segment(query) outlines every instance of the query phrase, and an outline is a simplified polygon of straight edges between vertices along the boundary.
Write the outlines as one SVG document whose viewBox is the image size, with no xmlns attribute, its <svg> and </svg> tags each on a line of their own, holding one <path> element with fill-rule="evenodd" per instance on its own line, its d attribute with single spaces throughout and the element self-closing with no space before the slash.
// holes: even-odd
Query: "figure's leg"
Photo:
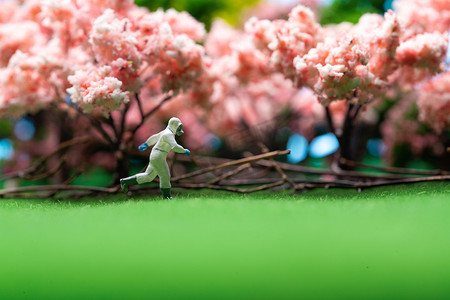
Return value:
<svg viewBox="0 0 450 300">
<path fill-rule="evenodd" d="M 154 169 L 151 164 L 150 162 L 148 166 L 144 173 L 139 173 L 137 174 L 120 180 L 121 187 L 124 193 L 128 193 L 128 186 L 134 184 L 140 184 L 152 181 L 156 176 L 157 175 Z"/>
<path fill-rule="evenodd" d="M 144 173 L 140 173 L 135 175 L 137 180 L 137 183 L 140 184 L 151 182 L 157 175 L 157 174 L 154 167 L 151 162 L 150 162 L 147 168 Z"/>
<path fill-rule="evenodd" d="M 129 192 L 128 191 L 128 186 L 133 184 L 137 184 L 136 177 L 136 175 L 134 175 L 129 177 L 120 179 L 120 183 L 122 191 L 125 193 Z"/>
<path fill-rule="evenodd" d="M 162 160 L 159 160 L 156 162 L 154 164 L 155 169 L 159 177 L 160 181 L 160 190 L 161 188 L 163 198 L 172 199 L 170 190 L 171 190 L 170 176 L 170 172 L 167 164 L 165 160 L 166 159 Z"/>
</svg>

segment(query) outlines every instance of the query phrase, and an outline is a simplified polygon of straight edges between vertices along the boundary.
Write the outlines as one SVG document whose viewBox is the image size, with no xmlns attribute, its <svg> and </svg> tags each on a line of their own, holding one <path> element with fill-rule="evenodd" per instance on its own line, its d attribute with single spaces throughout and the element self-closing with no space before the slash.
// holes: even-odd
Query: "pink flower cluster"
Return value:
<svg viewBox="0 0 450 300">
<path fill-rule="evenodd" d="M 111 76 L 116 78 L 122 82 L 125 90 L 134 92 L 138 92 L 141 86 L 141 84 L 138 71 L 141 65 L 141 55 L 138 49 L 138 45 L 137 34 L 130 29 L 132 25 L 127 18 L 121 19 L 112 9 L 107 9 L 102 15 L 95 20 L 89 39 L 96 62 L 100 65 L 109 65 L 112 71 Z"/>
<path fill-rule="evenodd" d="M 440 133 L 446 129 L 450 129 L 450 70 L 426 82 L 419 88 L 418 95 L 418 105 L 420 113 L 419 116 L 420 120 L 431 126 L 437 133 Z"/>
<path fill-rule="evenodd" d="M 342 99 L 355 100 L 363 104 L 379 93 L 386 83 L 386 79 L 395 69 L 394 55 L 399 42 L 399 26 L 392 12 L 387 12 L 384 19 L 375 15 L 366 15 L 361 18 L 359 23 L 353 28 L 338 28 L 334 27 L 324 28 L 326 37 L 324 42 L 319 44 L 305 55 L 299 55 L 294 60 L 297 75 L 296 82 L 298 86 L 306 85 L 312 88 L 318 95 L 320 100 L 326 106 L 332 101 Z M 327 34 L 329 29 L 335 34 Z M 337 29 L 340 34 L 335 35 Z"/>
<path fill-rule="evenodd" d="M 129 93 L 122 90 L 122 82 L 116 78 L 111 76 L 112 71 L 111 67 L 106 66 L 99 68 L 92 66 L 87 68 L 84 70 L 77 70 L 75 74 L 68 77 L 69 81 L 72 85 L 72 87 L 67 89 L 73 102 L 79 105 L 88 113 L 92 112 L 97 107 L 101 109 L 104 113 L 120 108 L 121 104 L 129 102 Z"/>
<path fill-rule="evenodd" d="M 349 40 L 345 39 L 338 41 L 327 41 L 310 50 L 307 55 L 295 57 L 294 63 L 297 73 L 297 85 L 306 85 L 312 88 L 316 93 L 323 104 L 328 105 L 332 100 L 347 99 L 352 99 L 354 96 L 354 91 L 361 83 L 361 77 L 365 75 L 366 67 L 368 60 L 368 56 L 357 39 L 354 38 Z"/>
<path fill-rule="evenodd" d="M 442 33 L 447 32 L 450 27 L 450 2 L 447 0 L 396 0 L 394 3 L 394 7 L 399 19 L 400 23 L 404 29 L 404 39 L 408 39 L 418 34 L 431 33 L 436 31 Z"/>
<path fill-rule="evenodd" d="M 429 70 L 434 73 L 441 69 L 441 64 L 445 57 L 447 49 L 448 42 L 447 38 L 448 34 L 444 34 L 437 32 L 432 33 L 427 33 L 419 34 L 403 42 L 397 49 L 396 58 L 400 64 Z"/>
<path fill-rule="evenodd" d="M 11 20 L 12 16 L 13 16 L 15 11 L 17 10 L 19 5 L 17 2 L 9 1 L 0 1 L 0 23 L 5 23 Z"/>
<path fill-rule="evenodd" d="M 406 146 L 414 157 L 418 157 L 427 149 L 436 156 L 442 155 L 445 151 L 442 143 L 439 139 L 438 135 L 432 132 L 424 130 L 423 126 L 415 115 L 416 107 L 415 93 L 407 95 L 394 106 L 388 113 L 385 121 L 382 123 L 381 130 L 383 136 L 383 140 L 386 146 L 387 151 L 385 155 L 386 157 L 391 163 L 398 159 L 397 155 L 405 155 L 403 154 L 396 153 L 398 147 Z"/>
<path fill-rule="evenodd" d="M 135 5 L 133 0 L 60 0 L 27 0 L 20 4 L 16 2 L 0 2 L 0 50 L 2 54 L 0 61 L 0 72 L 7 74 L 14 73 L 10 61 L 15 54 L 20 52 L 34 56 L 43 53 L 45 57 L 53 55 L 58 58 L 59 68 L 62 72 L 53 72 L 50 76 L 64 76 L 58 80 L 67 84 L 54 87 L 48 82 L 37 82 L 38 78 L 45 81 L 45 77 L 33 78 L 34 84 L 50 89 L 44 95 L 54 95 L 53 101 L 64 101 L 67 88 L 71 98 L 88 112 L 101 105 L 104 112 L 120 108 L 120 103 L 128 102 L 128 92 L 139 93 L 146 78 L 158 78 L 162 92 L 188 90 L 204 71 L 204 49 L 195 42 L 200 41 L 205 37 L 204 25 L 198 22 L 186 13 L 179 13 L 174 10 L 150 12 Z M 7 106 L 19 101 L 20 97 L 11 98 L 14 94 L 2 92 L 1 111 L 8 111 Z M 33 97 L 34 101 L 48 103 L 48 97 Z M 7 80 L 8 84 L 19 84 L 19 80 Z M 72 87 L 68 86 L 67 75 L 73 75 L 70 80 Z M 23 113 L 27 111 L 30 105 L 24 105 Z M 2 88 L 5 91 L 13 87 Z M 58 90 L 57 96 L 53 91 Z"/>
<path fill-rule="evenodd" d="M 370 72 L 377 78 L 381 80 L 386 80 L 388 76 L 392 74 L 398 67 L 396 60 L 396 52 L 400 43 L 400 38 L 401 32 L 400 25 L 394 13 L 390 10 L 384 14 L 384 18 L 377 14 L 366 14 L 361 17 L 358 23 L 353 30 L 355 36 L 359 36 L 361 38 L 361 42 L 366 45 L 370 54 L 369 61 L 367 65 Z"/>
<path fill-rule="evenodd" d="M 205 32 L 204 26 L 196 21 L 186 13 L 178 13 L 173 10 L 169 10 L 166 15 L 163 11 L 159 10 L 157 12 L 136 17 L 136 28 L 139 33 L 138 43 L 142 56 L 142 60 L 146 62 L 149 69 L 152 74 L 160 78 L 162 92 L 172 91 L 177 94 L 180 90 L 186 91 L 191 85 L 204 71 L 204 48 L 194 42 L 204 39 Z"/>
<path fill-rule="evenodd" d="M 193 40 L 199 42 L 203 40 L 206 36 L 206 32 L 204 24 L 200 23 L 192 17 L 192 16 L 185 12 L 178 12 L 174 9 L 170 9 L 166 11 L 160 9 L 155 12 L 148 14 L 144 15 L 142 21 L 138 23 L 141 25 L 146 22 L 153 23 L 153 25 L 157 25 L 165 23 L 169 25 L 174 35 L 179 35 L 184 34 Z"/>
<path fill-rule="evenodd" d="M 7 68 L 0 69 L 0 103 L 0 113 L 7 113 L 15 116 L 19 116 L 27 112 L 34 112 L 50 104 L 62 94 L 67 84 L 65 78 L 67 74 L 61 66 L 61 62 L 47 53 L 35 54 L 29 54 L 18 51 L 10 58 Z"/>
<path fill-rule="evenodd" d="M 35 48 L 43 47 L 47 41 L 41 32 L 38 24 L 30 21 L 24 21 L 26 22 L 10 23 L 0 24 L 0 67 L 6 67 L 10 59 L 17 51 L 28 52 Z"/>
<path fill-rule="evenodd" d="M 271 61 L 278 69 L 284 73 L 287 78 L 292 79 L 295 77 L 293 65 L 293 61 L 296 56 L 305 54 L 321 40 L 321 26 L 317 22 L 311 9 L 301 5 L 299 5 L 290 11 L 288 20 L 276 20 L 272 21 L 264 20 L 258 20 L 252 17 L 245 25 L 246 32 L 252 35 L 255 43 L 258 48 L 271 52 Z"/>
</svg>

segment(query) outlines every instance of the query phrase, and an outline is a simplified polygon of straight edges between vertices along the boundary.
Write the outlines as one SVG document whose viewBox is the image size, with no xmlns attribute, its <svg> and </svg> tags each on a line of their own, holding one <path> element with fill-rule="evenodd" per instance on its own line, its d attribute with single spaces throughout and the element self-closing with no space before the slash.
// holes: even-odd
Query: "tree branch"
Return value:
<svg viewBox="0 0 450 300">
<path fill-rule="evenodd" d="M 343 158 L 341 158 L 340 161 L 341 164 L 346 165 L 352 167 L 357 167 L 374 170 L 381 171 L 388 173 L 403 174 L 429 175 L 446 175 L 450 174 L 450 172 L 442 170 L 422 170 L 405 168 L 387 167 L 381 167 L 369 165 L 354 161 Z"/>
<path fill-rule="evenodd" d="M 131 136 L 135 136 L 134 135 L 145 122 L 148 118 L 152 116 L 163 104 L 173 98 L 173 95 L 168 95 L 160 101 L 157 106 L 156 106 L 146 114 L 144 115 L 143 116 L 140 123 L 133 129 L 131 133 L 132 133 Z"/>
<path fill-rule="evenodd" d="M 328 123 L 330 131 L 336 136 L 337 136 L 336 131 L 333 120 L 329 107 L 330 106 L 326 106 L 325 108 L 326 114 L 327 123 Z"/>
<path fill-rule="evenodd" d="M 17 194 L 31 192 L 38 192 L 53 191 L 51 192 L 58 191 L 89 191 L 103 193 L 107 193 L 112 194 L 117 192 L 121 187 L 117 186 L 109 188 L 97 187 L 86 186 L 64 185 L 45 185 L 43 186 L 31 186 L 25 187 L 11 188 L 0 190 L 0 197 L 4 197 L 11 194 Z"/>
<path fill-rule="evenodd" d="M 137 102 L 139 111 L 141 116 L 141 120 L 143 120 L 145 116 L 144 115 L 144 114 L 141 101 L 138 93 L 135 93 L 135 97 Z"/>
<path fill-rule="evenodd" d="M 255 161 L 269 158 L 277 156 L 289 154 L 290 152 L 289 150 L 285 150 L 283 151 L 275 151 L 246 158 L 236 160 L 228 162 L 218 165 L 209 167 L 189 173 L 173 178 L 172 181 L 177 181 L 191 177 L 197 176 L 203 174 L 216 170 L 226 167 L 233 166 Z"/>
<path fill-rule="evenodd" d="M 78 113 L 80 115 L 88 120 L 91 124 L 105 139 L 111 146 L 114 146 L 117 142 L 118 141 L 114 141 L 112 137 L 103 129 L 102 125 L 99 121 L 84 113 L 79 109 L 75 108 L 74 108 Z"/>
<path fill-rule="evenodd" d="M 83 137 L 78 137 L 67 141 L 60 144 L 57 149 L 46 155 L 37 160 L 32 166 L 24 171 L 17 172 L 0 177 L 0 181 L 8 179 L 16 178 L 18 177 L 23 178 L 36 172 L 41 168 L 42 168 L 46 161 L 51 157 L 63 150 L 77 144 L 85 143 L 90 140 L 90 137 L 85 136 Z"/>
<path fill-rule="evenodd" d="M 219 182 L 232 176 L 236 175 L 245 170 L 251 167 L 251 165 L 250 163 L 246 163 L 242 165 L 235 169 L 225 173 L 220 176 L 213 179 L 206 184 L 213 185 Z"/>
</svg>

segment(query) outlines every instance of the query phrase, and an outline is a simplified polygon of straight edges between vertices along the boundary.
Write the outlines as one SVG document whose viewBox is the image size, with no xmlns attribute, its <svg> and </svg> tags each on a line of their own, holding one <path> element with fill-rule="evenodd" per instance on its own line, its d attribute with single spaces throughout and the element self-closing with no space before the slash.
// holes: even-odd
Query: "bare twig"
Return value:
<svg viewBox="0 0 450 300">
<path fill-rule="evenodd" d="M 23 176 L 24 179 L 33 181 L 34 180 L 38 180 L 47 178 L 52 176 L 58 172 L 66 161 L 66 156 L 64 155 L 60 160 L 56 166 L 52 169 L 40 174 L 34 175 L 30 175 L 30 174 Z"/>
<path fill-rule="evenodd" d="M 337 136 L 336 131 L 333 120 L 329 107 L 330 106 L 326 106 L 325 108 L 326 114 L 327 123 L 328 123 L 330 131 L 335 135 Z"/>
<path fill-rule="evenodd" d="M 72 176 L 71 176 L 66 180 L 65 180 L 63 184 L 68 185 L 70 184 L 83 173 L 84 173 L 85 169 L 84 167 L 81 167 L 77 169 Z"/>
<path fill-rule="evenodd" d="M 318 188 L 371 188 L 375 187 L 392 185 L 403 184 L 438 181 L 450 181 L 450 175 L 443 175 L 441 176 L 418 177 L 414 178 L 406 178 L 395 180 L 391 180 L 367 182 L 346 180 L 316 180 L 294 179 L 291 180 L 299 184 L 297 185 L 307 189 Z M 257 179 L 236 179 L 224 181 L 223 180 L 222 185 L 238 186 L 243 185 L 266 185 L 279 182 L 279 178 L 259 178 Z"/>
<path fill-rule="evenodd" d="M 384 186 L 402 184 L 417 183 L 422 182 L 443 181 L 449 181 L 450 179 L 450 175 L 442 175 L 438 176 L 419 177 L 413 178 L 407 178 L 395 180 L 389 180 L 374 182 L 367 182 L 359 183 L 355 184 L 355 187 L 360 188 L 376 187 L 380 186 Z"/>
<path fill-rule="evenodd" d="M 290 184 L 292 188 L 297 189 L 297 185 L 290 179 L 275 161 L 272 156 L 269 160 L 271 164 L 275 169 L 281 176 L 284 181 L 285 182 Z M 268 153 L 269 151 L 269 150 L 266 145 L 265 145 L 262 143 L 258 143 L 260 148 L 262 149 L 263 153 Z"/>
<path fill-rule="evenodd" d="M 60 144 L 57 149 L 46 155 L 37 160 L 32 166 L 24 171 L 17 172 L 5 175 L 0 177 L 0 181 L 3 180 L 20 177 L 21 178 L 31 175 L 35 173 L 42 168 L 47 160 L 58 153 L 65 149 L 78 144 L 85 143 L 90 140 L 90 137 L 85 136 L 83 137 L 78 137 L 67 141 Z"/>
<path fill-rule="evenodd" d="M 141 101 L 139 97 L 139 94 L 137 93 L 136 92 L 135 96 L 138 106 L 139 111 L 141 116 L 141 120 L 145 119 L 144 118 L 144 114 Z"/>
<path fill-rule="evenodd" d="M 119 142 L 122 142 L 123 135 L 125 131 L 125 127 L 126 117 L 130 107 L 130 103 L 126 103 L 124 109 L 122 113 L 122 117 L 121 120 L 119 133 L 118 138 Z"/>
<path fill-rule="evenodd" d="M 406 168 L 384 167 L 375 166 L 369 165 L 354 161 L 343 158 L 341 158 L 339 163 L 346 165 L 350 167 L 357 167 L 381 171 L 389 173 L 401 174 L 405 174 L 428 175 L 445 175 L 450 174 L 450 172 L 442 170 L 422 170 Z"/>
<path fill-rule="evenodd" d="M 333 175 L 339 177 L 350 177 L 372 179 L 398 179 L 405 178 L 405 176 L 395 175 L 381 175 L 369 174 L 360 172 L 352 171 L 348 171 L 344 170 L 336 171 L 328 169 L 311 168 L 298 165 L 293 165 L 291 164 L 278 162 L 277 164 L 285 171 L 291 171 L 305 174 L 318 175 Z M 270 167 L 271 163 L 267 161 L 263 160 L 255 163 L 262 166 Z"/>
<path fill-rule="evenodd" d="M 279 180 L 276 182 L 262 185 L 254 188 L 244 189 L 226 186 L 216 185 L 197 183 L 178 183 L 173 186 L 185 188 L 200 189 L 205 189 L 222 190 L 240 193 L 250 193 L 264 190 L 285 184 L 283 180 Z"/>
<path fill-rule="evenodd" d="M 48 191 L 52 192 L 57 191 L 89 191 L 101 193 L 105 193 L 112 194 L 118 192 L 121 186 L 115 186 L 110 188 L 98 187 L 83 186 L 67 185 L 46 185 L 44 186 L 33 186 L 23 187 L 11 188 L 0 190 L 0 197 L 4 197 L 8 195 L 33 192 L 43 192 Z"/>
<path fill-rule="evenodd" d="M 275 151 L 250 157 L 228 162 L 214 166 L 209 167 L 189 173 L 173 178 L 172 181 L 177 181 L 191 177 L 197 176 L 203 174 L 216 170 L 226 167 L 244 164 L 247 163 L 269 158 L 277 156 L 289 154 L 290 152 L 289 150 L 286 150 L 282 151 Z"/>
<path fill-rule="evenodd" d="M 162 99 L 158 104 L 157 106 L 156 106 L 146 114 L 144 115 L 143 116 L 139 124 L 133 129 L 131 133 L 132 133 L 131 136 L 135 136 L 134 135 L 140 127 L 144 124 L 147 119 L 151 116 L 166 102 L 170 100 L 173 96 L 174 95 L 168 95 Z"/>
<path fill-rule="evenodd" d="M 241 172 L 251 167 L 251 164 L 249 163 L 245 163 L 247 164 L 244 164 L 235 169 L 225 173 L 220 176 L 213 179 L 208 182 L 209 185 L 213 185 L 219 182 L 232 176 L 236 175 Z"/>
<path fill-rule="evenodd" d="M 339 177 L 352 177 L 372 179 L 396 179 L 405 178 L 405 176 L 396 175 L 394 174 L 385 175 L 369 174 L 361 172 L 340 170 L 338 171 L 322 168 L 317 168 L 307 167 L 299 165 L 288 164 L 288 163 L 277 162 L 281 169 L 285 171 L 295 172 L 299 173 L 315 175 L 331 175 Z M 233 160 L 224 158 L 220 158 L 204 156 L 197 156 L 196 163 L 199 166 L 209 166 L 212 164 L 221 164 L 233 161 Z M 273 166 L 269 161 L 265 160 L 261 160 L 254 163 L 257 165 L 262 167 L 269 168 Z M 177 160 L 185 162 L 190 161 L 190 158 L 183 156 L 179 156 Z M 248 156 L 244 155 L 246 157 L 251 157 L 254 155 L 248 152 Z"/>
<path fill-rule="evenodd" d="M 89 115 L 86 114 L 79 109 L 75 108 L 74 108 L 79 114 L 80 115 L 88 120 L 91 124 L 103 137 L 110 145 L 115 145 L 117 142 L 104 130 L 101 123 L 97 120 Z"/>
<path fill-rule="evenodd" d="M 107 119 L 107 121 L 110 126 L 113 130 L 115 137 L 115 142 L 118 143 L 120 139 L 119 132 L 115 123 L 111 115 L 111 113 Z"/>
</svg>

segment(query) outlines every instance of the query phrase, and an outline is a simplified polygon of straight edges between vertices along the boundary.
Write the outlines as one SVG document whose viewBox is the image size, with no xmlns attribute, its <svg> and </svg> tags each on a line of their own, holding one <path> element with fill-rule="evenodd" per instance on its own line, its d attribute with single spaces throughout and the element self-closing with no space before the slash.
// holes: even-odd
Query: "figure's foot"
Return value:
<svg viewBox="0 0 450 300">
<path fill-rule="evenodd" d="M 120 179 L 120 183 L 122 191 L 126 194 L 128 191 L 128 186 L 125 179 Z"/>
<path fill-rule="evenodd" d="M 162 197 L 165 199 L 173 199 L 171 195 L 171 189 L 169 188 L 163 188 L 161 189 L 162 193 Z"/>
<path fill-rule="evenodd" d="M 126 194 L 127 192 L 128 194 L 128 186 L 132 184 L 137 184 L 137 178 L 136 180 L 135 176 L 130 176 L 132 177 L 124 178 L 120 179 L 120 183 L 122 191 Z"/>
</svg>

